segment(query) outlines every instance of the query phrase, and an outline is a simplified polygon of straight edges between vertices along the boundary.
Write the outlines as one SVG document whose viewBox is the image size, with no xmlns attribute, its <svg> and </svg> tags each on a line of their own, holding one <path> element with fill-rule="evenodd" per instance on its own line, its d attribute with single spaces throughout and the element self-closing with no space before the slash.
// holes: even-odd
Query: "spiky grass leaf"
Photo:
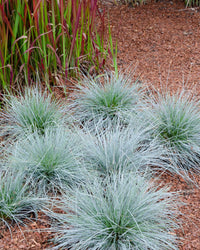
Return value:
<svg viewBox="0 0 200 250">
<path fill-rule="evenodd" d="M 14 170 L 10 168 L 6 170 L 1 169 L 0 174 L 0 222 L 7 226 L 9 229 L 15 222 L 20 228 L 20 225 L 25 225 L 25 220 L 32 220 L 31 215 L 37 216 L 38 211 L 43 207 L 47 200 L 45 198 L 41 198 L 34 193 L 34 189 L 30 189 L 32 179 L 25 177 L 24 173 L 19 170 Z"/>
<path fill-rule="evenodd" d="M 37 186 L 37 190 L 38 189 L 45 193 L 49 191 L 53 192 L 59 189 L 64 185 L 72 186 L 81 180 L 80 168 L 78 160 L 79 148 L 77 140 L 75 135 L 71 132 L 62 127 L 60 127 L 53 129 L 48 129 L 44 131 L 44 135 L 42 136 L 37 133 L 32 134 L 28 138 L 17 143 L 11 150 L 11 156 L 8 156 L 8 158 L 13 166 L 13 167 L 18 168 L 22 168 L 25 172 L 27 176 L 31 176 L 33 185 Z"/>
<path fill-rule="evenodd" d="M 48 95 L 47 92 L 42 92 L 39 88 L 35 87 L 36 88 L 26 88 L 24 95 L 20 93 L 19 97 L 15 96 L 9 96 L 5 98 L 5 109 L 0 115 L 0 136 L 7 136 L 12 138 L 12 139 L 18 136 L 26 136 L 32 133 L 36 132 L 40 134 L 44 134 L 44 130 L 47 128 L 55 127 L 63 123 L 65 114 L 65 110 L 64 105 L 59 104 L 57 101 L 52 99 L 51 95 Z"/>
<path fill-rule="evenodd" d="M 100 179 L 94 179 L 74 192 L 74 197 L 63 197 L 60 208 L 67 213 L 62 214 L 56 213 L 51 213 L 51 216 L 56 219 L 57 223 L 52 226 L 52 229 L 57 235 L 54 240 L 57 245 L 54 249 L 79 249 L 83 250 L 90 249 L 114 249 L 118 250 L 135 249 L 178 249 L 175 244 L 176 235 L 173 232 L 177 226 L 175 222 L 176 215 L 177 201 L 172 193 L 168 192 L 166 188 L 158 188 L 146 181 L 146 179 L 137 175 L 121 175 L 106 179 L 103 183 Z"/>
<path fill-rule="evenodd" d="M 195 170 L 199 171 L 200 153 L 200 113 L 199 102 L 194 98 L 188 94 L 183 91 L 173 95 L 168 94 L 159 95 L 158 98 L 150 102 L 153 107 L 150 113 L 151 118 L 155 124 L 153 132 L 158 142 L 164 146 L 168 151 L 168 160 L 171 160 L 175 165 L 181 167 L 183 171 L 184 169 L 187 176 L 187 170 L 195 169 Z"/>
<path fill-rule="evenodd" d="M 98 124 L 103 128 L 112 125 L 116 125 L 119 121 L 123 124 L 128 124 L 132 112 L 136 112 L 139 105 L 140 101 L 142 95 L 140 86 L 137 82 L 133 82 L 130 78 L 122 74 L 117 76 L 113 73 L 110 74 L 106 73 L 103 77 L 94 79 L 85 77 L 78 87 L 71 105 L 72 111 L 76 121 L 82 125 L 92 129 Z"/>
</svg>

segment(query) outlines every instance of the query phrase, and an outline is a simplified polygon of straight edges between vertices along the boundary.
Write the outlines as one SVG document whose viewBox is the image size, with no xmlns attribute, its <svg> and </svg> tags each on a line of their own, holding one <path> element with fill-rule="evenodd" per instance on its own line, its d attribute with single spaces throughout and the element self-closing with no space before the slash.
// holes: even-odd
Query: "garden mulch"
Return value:
<svg viewBox="0 0 200 250">
<path fill-rule="evenodd" d="M 172 91 L 176 91 L 184 86 L 184 88 L 192 91 L 195 96 L 200 97 L 200 8 L 185 8 L 183 1 L 177 0 L 152 2 L 145 5 L 135 7 L 123 5 L 119 6 L 114 5 L 112 0 L 101 0 L 100 7 L 100 12 L 105 8 L 107 13 L 109 13 L 109 20 L 114 42 L 118 40 L 118 66 L 121 71 L 127 70 L 134 71 L 134 77 L 140 77 L 140 80 L 157 89 L 164 88 Z M 193 185 L 187 183 L 181 178 L 175 175 L 171 176 L 165 173 L 159 181 L 163 184 L 169 184 L 172 191 L 178 191 L 181 195 L 181 201 L 186 204 L 180 208 L 182 223 L 182 228 L 176 232 L 179 239 L 179 249 L 183 250 L 194 249 L 200 250 L 200 189 Z M 49 233 L 38 230 L 48 226 L 48 219 L 41 215 L 44 220 L 30 223 L 27 228 L 22 227 L 24 236 L 16 226 L 12 229 L 12 240 L 8 230 L 1 229 L 0 233 L 0 249 L 33 249 L 44 249 L 52 245 L 48 242 L 53 236 Z M 200 187 L 200 175 L 194 175 L 196 182 Z"/>
<path fill-rule="evenodd" d="M 19 225 L 20 229 L 17 225 L 15 225 L 11 228 L 11 232 L 7 229 L 5 227 L 1 228 L 0 233 L 0 249 L 11 250 L 20 250 L 18 249 L 27 250 L 37 250 L 51 248 L 53 244 L 52 243 L 51 238 L 52 240 L 52 234 L 46 230 L 50 227 L 50 222 L 47 217 L 43 214 L 41 212 L 38 216 L 37 220 L 35 222 L 34 220 L 30 222 L 26 221 L 26 226 Z"/>
<path fill-rule="evenodd" d="M 149 3 L 135 8 L 126 6 L 116 6 L 105 0 L 106 4 L 104 3 L 109 13 L 110 24 L 113 38 L 118 44 L 118 61 L 119 69 L 125 70 L 128 68 L 135 71 L 135 76 L 148 83 L 158 87 L 167 87 L 171 89 L 177 89 L 185 85 L 185 88 L 196 89 L 193 94 L 200 93 L 200 17 L 200 8 L 190 8 L 186 9 L 182 0 L 177 0 L 171 1 L 165 0 Z"/>
</svg>

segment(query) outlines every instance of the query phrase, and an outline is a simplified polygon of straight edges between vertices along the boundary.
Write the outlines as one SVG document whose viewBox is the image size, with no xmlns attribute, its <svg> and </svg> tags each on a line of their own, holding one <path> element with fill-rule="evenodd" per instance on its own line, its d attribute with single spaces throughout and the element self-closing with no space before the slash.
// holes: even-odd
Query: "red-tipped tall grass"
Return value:
<svg viewBox="0 0 200 250">
<path fill-rule="evenodd" d="M 43 80 L 47 82 L 53 82 L 57 77 L 64 80 L 70 76 L 75 75 L 80 70 L 88 72 L 93 68 L 97 73 L 104 65 L 108 54 L 104 47 L 103 33 L 97 32 L 96 17 L 98 12 L 102 20 L 101 25 L 104 26 L 103 16 L 98 11 L 97 0 L 84 0 L 80 1 L 76 0 L 34 0 L 30 1 L 26 0 L 0 0 L 0 82 L 0 87 L 4 89 L 10 89 L 16 83 L 18 79 L 22 79 L 29 83 L 35 78 L 36 74 Z M 103 26 L 100 30 L 104 30 Z"/>
</svg>

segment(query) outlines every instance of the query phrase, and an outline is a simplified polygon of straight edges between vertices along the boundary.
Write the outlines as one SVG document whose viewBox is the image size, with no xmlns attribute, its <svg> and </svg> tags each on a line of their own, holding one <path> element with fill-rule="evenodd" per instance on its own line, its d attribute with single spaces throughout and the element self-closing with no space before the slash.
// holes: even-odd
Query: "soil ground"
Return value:
<svg viewBox="0 0 200 250">
<path fill-rule="evenodd" d="M 177 0 L 172 1 L 162 0 L 161 1 L 149 3 L 135 8 L 126 6 L 117 6 L 107 2 L 106 6 L 109 11 L 109 18 L 112 31 L 112 35 L 118 46 L 118 61 L 119 69 L 129 69 L 134 72 L 135 76 L 140 76 L 140 79 L 157 87 L 161 85 L 171 89 L 176 89 L 185 85 L 186 88 L 196 88 L 200 93 L 200 8 L 190 8 L 186 9 L 183 1 Z"/>
<path fill-rule="evenodd" d="M 183 1 L 177 0 L 152 2 L 145 5 L 134 7 L 122 5 L 114 5 L 112 0 L 101 0 L 100 10 L 104 8 L 109 15 L 110 24 L 114 41 L 118 41 L 118 66 L 121 71 L 127 70 L 134 71 L 134 76 L 147 83 L 157 89 L 166 88 L 175 91 L 184 86 L 185 89 L 192 90 L 193 94 L 200 98 L 200 8 L 185 8 Z M 161 181 L 165 184 L 170 184 L 173 191 L 179 191 L 181 194 L 181 199 L 186 205 L 180 209 L 183 223 L 183 228 L 177 232 L 179 239 L 179 249 L 184 250 L 195 249 L 200 250 L 200 189 L 190 185 L 180 178 L 176 176 L 172 176 L 164 175 Z M 8 249 L 12 250 L 23 249 L 30 249 L 35 250 L 44 249 L 52 244 L 48 243 L 52 236 L 51 233 L 39 232 L 40 228 L 45 228 L 48 223 L 39 221 L 29 224 L 27 228 L 21 228 L 25 230 L 23 236 L 18 228 L 14 226 L 11 240 L 9 231 L 3 230 L 0 231 L 0 249 Z M 200 185 L 200 176 L 195 176 L 196 182 Z"/>
</svg>

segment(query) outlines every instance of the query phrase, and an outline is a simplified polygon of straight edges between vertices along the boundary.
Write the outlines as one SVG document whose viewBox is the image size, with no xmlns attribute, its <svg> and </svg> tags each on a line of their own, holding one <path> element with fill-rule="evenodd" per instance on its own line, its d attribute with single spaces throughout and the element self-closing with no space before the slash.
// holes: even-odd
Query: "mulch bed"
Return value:
<svg viewBox="0 0 200 250">
<path fill-rule="evenodd" d="M 11 250 L 20 250 L 18 249 L 27 250 L 34 250 L 47 249 L 52 247 L 53 245 L 52 240 L 51 242 L 52 237 L 53 237 L 51 233 L 46 230 L 50 227 L 50 222 L 48 218 L 48 217 L 41 213 L 38 216 L 37 221 L 27 222 L 25 222 L 27 226 L 20 226 L 20 228 L 16 225 L 15 225 L 11 228 L 11 232 L 7 229 L 5 227 L 1 228 L 0 233 L 0 249 Z"/>
<path fill-rule="evenodd" d="M 106 7 L 109 12 L 110 23 L 112 30 L 114 41 L 118 40 L 118 63 L 120 69 L 126 69 L 135 70 L 135 77 L 140 76 L 140 79 L 157 87 L 161 86 L 173 89 L 181 88 L 184 84 L 186 88 L 196 88 L 195 94 L 200 92 L 200 56 L 200 8 L 186 9 L 182 0 L 174 1 L 163 0 L 163 1 L 154 2 L 134 8 L 125 6 L 114 6 L 111 4 L 106 4 Z"/>
<path fill-rule="evenodd" d="M 111 0 L 102 0 L 100 6 L 101 9 L 105 8 L 107 13 L 109 13 L 109 20 L 114 41 L 118 40 L 118 64 L 121 71 L 127 70 L 134 71 L 134 77 L 140 76 L 140 80 L 153 86 L 158 89 L 162 88 L 174 91 L 184 86 L 185 89 L 192 90 L 194 95 L 200 97 L 200 8 L 185 9 L 183 1 L 178 0 L 153 2 L 135 8 L 123 5 L 119 6 L 114 5 Z M 166 174 L 161 177 L 161 182 L 171 185 L 171 190 L 180 192 L 182 201 L 187 204 L 180 209 L 183 224 L 183 228 L 177 232 L 179 239 L 179 249 L 183 250 L 190 249 L 200 249 L 200 190 L 195 186 L 190 185 L 177 176 L 170 176 Z M 22 235 L 19 229 L 15 226 L 12 231 L 12 240 L 8 230 L 0 230 L 0 249 L 44 249 L 52 245 L 48 242 L 52 237 L 51 233 L 43 232 L 39 232 L 40 228 L 44 229 L 48 224 L 43 217 L 44 221 L 30 223 L 27 228 L 22 228 L 24 235 Z M 200 185 L 200 177 L 195 175 L 196 182 Z"/>
</svg>

